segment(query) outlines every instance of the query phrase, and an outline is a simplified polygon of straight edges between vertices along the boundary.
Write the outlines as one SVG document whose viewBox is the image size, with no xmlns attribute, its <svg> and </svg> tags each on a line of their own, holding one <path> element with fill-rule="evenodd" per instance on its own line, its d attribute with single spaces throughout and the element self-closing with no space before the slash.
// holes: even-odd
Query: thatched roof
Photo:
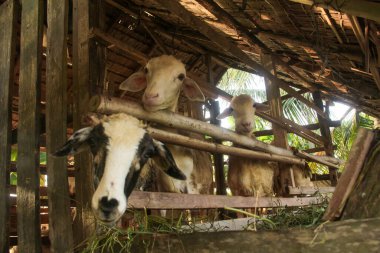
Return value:
<svg viewBox="0 0 380 253">
<path fill-rule="evenodd" d="M 135 0 L 131 1 L 105 0 L 107 20 L 106 33 L 122 42 L 147 57 L 159 55 L 165 52 L 175 55 L 187 64 L 188 70 L 205 86 L 214 86 L 229 66 L 265 76 L 260 59 L 260 53 L 270 54 L 276 63 L 277 78 L 285 81 L 288 86 L 304 89 L 322 91 L 324 98 L 348 103 L 363 111 L 376 116 L 380 116 L 379 108 L 380 104 L 380 79 L 378 71 L 380 64 L 380 40 L 379 23 L 362 17 L 373 17 L 370 12 L 360 13 L 350 5 L 348 11 L 353 14 L 363 16 L 358 17 L 343 13 L 333 9 L 301 4 L 296 2 L 313 2 L 301 0 L 252 0 L 248 1 L 218 0 L 184 0 L 178 1 L 156 0 Z M 111 93 L 118 95 L 117 86 L 140 66 L 136 59 L 108 42 L 107 65 Z M 359 1 L 360 8 L 380 9 L 380 1 Z M 209 80 L 207 62 L 210 58 L 213 80 Z M 347 9 L 341 2 L 336 8 Z M 325 1 L 334 4 L 336 1 Z"/>
</svg>

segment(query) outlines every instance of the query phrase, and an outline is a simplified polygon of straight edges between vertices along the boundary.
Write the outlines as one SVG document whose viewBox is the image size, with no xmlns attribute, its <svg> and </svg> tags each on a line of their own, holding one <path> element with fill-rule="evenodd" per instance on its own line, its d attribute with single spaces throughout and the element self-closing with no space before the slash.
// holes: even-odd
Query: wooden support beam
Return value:
<svg viewBox="0 0 380 253">
<path fill-rule="evenodd" d="M 165 54 L 169 54 L 169 52 L 165 46 L 162 42 L 158 37 L 158 36 L 155 35 L 145 23 L 142 23 L 144 28 L 148 33 L 150 36 L 155 42 L 158 47 L 159 49 L 160 47 L 161 52 Z"/>
<path fill-rule="evenodd" d="M 46 142 L 47 164 L 48 186 L 49 220 L 49 236 L 51 244 L 51 250 L 54 252 L 72 252 L 74 248 L 72 224 L 69 196 L 68 184 L 68 180 L 61 180 L 68 177 L 67 170 L 67 158 L 55 157 L 51 155 L 66 141 L 67 131 L 67 52 L 68 10 L 68 1 L 56 0 L 50 0 L 47 4 L 47 17 L 48 21 L 47 38 L 46 75 Z"/>
<path fill-rule="evenodd" d="M 202 134 L 206 134 L 212 137 L 222 140 L 228 140 L 240 145 L 274 154 L 277 154 L 294 158 L 296 157 L 292 151 L 276 147 L 236 133 L 226 129 L 217 127 L 203 122 L 170 112 L 163 111 L 151 112 L 145 111 L 142 106 L 133 102 L 124 100 L 117 98 L 109 98 L 102 96 L 94 96 L 91 100 L 88 106 L 91 111 L 95 111 L 101 113 L 119 113 L 121 112 L 129 114 L 138 118 L 158 123 L 165 126 L 177 128 Z M 330 166 L 336 166 L 328 162 L 323 161 L 323 158 L 319 158 L 308 154 L 308 159 Z"/>
<path fill-rule="evenodd" d="M 0 64 L 0 118 L 2 122 L 0 125 L 0 225 L 0 252 L 9 252 L 9 233 L 10 229 L 9 212 L 9 175 L 11 155 L 11 141 L 12 119 L 12 103 L 14 79 L 14 71 L 16 42 L 17 38 L 16 33 L 16 27 L 19 10 L 18 1 L 14 0 L 8 0 L 0 5 L 0 54 L 2 57 Z"/>
<path fill-rule="evenodd" d="M 325 152 L 327 156 L 335 157 L 334 156 L 334 152 L 331 133 L 330 130 L 327 120 L 317 115 L 320 126 L 321 135 L 324 137 L 324 142 L 323 146 L 325 147 Z M 322 111 L 323 109 L 323 102 L 321 97 L 321 93 L 318 91 L 312 93 L 315 105 L 319 107 Z M 336 186 L 338 178 L 337 177 L 337 169 L 332 167 L 329 167 L 329 171 L 331 184 L 332 186 Z M 326 105 L 326 111 L 328 111 L 328 105 Z"/>
<path fill-rule="evenodd" d="M 380 7 L 378 3 L 372 1 L 366 0 L 351 0 L 347 1 L 335 0 L 328 1 L 322 0 L 289 0 L 289 1 L 312 6 L 318 6 L 329 9 L 333 10 L 337 10 L 348 14 L 365 18 L 380 22 L 380 17 L 379 15 L 380 11 Z"/>
<path fill-rule="evenodd" d="M 94 89 L 90 87 L 90 45 L 88 36 L 90 27 L 90 2 L 86 1 L 74 0 L 73 3 L 73 85 L 75 90 L 73 99 L 74 103 L 73 122 L 74 130 L 82 129 L 82 116 L 87 113 L 87 106 L 91 93 Z M 95 222 L 91 207 L 91 201 L 93 188 L 92 181 L 93 177 L 91 165 L 91 158 L 89 152 L 83 152 L 75 157 L 75 164 L 76 176 L 75 180 L 76 188 L 77 214 L 74 220 L 74 244 L 79 245 L 91 235 L 95 229 Z M 100 80 L 95 78 L 94 82 Z M 93 58 L 91 60 L 92 61 L 98 60 Z M 94 12 L 91 15 L 96 15 Z M 95 1 L 91 1 L 93 4 Z"/>
<path fill-rule="evenodd" d="M 335 35 L 337 39 L 340 44 L 344 44 L 344 42 L 338 31 L 329 11 L 324 9 L 325 8 L 319 8 L 320 12 L 321 10 L 321 15 L 323 19 L 324 19 L 331 29 Z"/>
<path fill-rule="evenodd" d="M 33 252 L 37 253 L 41 251 L 39 211 L 40 207 L 39 198 L 39 150 L 40 120 L 41 65 L 42 49 L 43 15 L 44 17 L 43 1 L 22 0 L 21 23 L 20 67 L 19 84 L 19 103 L 18 107 L 19 113 L 18 131 L 17 188 L 17 205 L 18 209 L 17 222 L 17 229 L 19 242 L 18 247 L 20 252 Z"/>
<path fill-rule="evenodd" d="M 280 89 L 276 82 L 272 82 L 265 77 L 265 82 L 267 98 L 271 109 L 270 113 L 274 117 L 278 118 L 283 117 L 283 112 Z M 274 188 L 277 194 L 281 196 L 286 196 L 289 192 L 289 184 L 295 188 L 294 182 L 295 182 L 293 174 L 291 172 L 288 164 L 279 163 L 279 178 L 274 178 Z M 273 124 L 272 128 L 274 137 L 274 145 L 285 149 L 289 148 L 287 136 L 287 131 L 283 129 L 277 125 Z M 276 76 L 276 66 L 271 55 L 262 53 L 261 56 L 261 61 L 265 68 Z"/>
<path fill-rule="evenodd" d="M 273 135 L 273 130 L 269 129 L 270 130 L 265 130 L 255 131 L 254 133 L 256 137 L 263 136 Z M 303 125 L 299 125 L 302 126 L 304 128 L 311 130 L 316 130 L 320 129 L 320 127 L 319 123 L 313 123 L 315 124 Z M 335 120 L 337 121 L 327 121 L 329 127 L 338 127 L 341 125 L 341 121 L 339 120 Z"/>
<path fill-rule="evenodd" d="M 289 206 L 307 206 L 320 203 L 321 199 L 316 197 L 308 197 L 300 198 L 296 197 L 292 198 L 280 198 L 264 197 L 260 198 L 252 197 L 230 196 L 214 195 L 183 194 L 177 193 L 149 192 L 133 191 L 128 200 L 128 204 L 130 208 L 134 208 L 141 209 L 145 208 L 150 209 L 202 209 L 231 207 L 238 208 L 270 207 Z"/>
<path fill-rule="evenodd" d="M 332 193 L 335 191 L 335 187 L 328 186 L 326 187 L 289 187 L 289 195 L 310 195 L 321 194 Z"/>
<path fill-rule="evenodd" d="M 313 153 L 325 151 L 325 147 L 314 147 L 316 148 L 312 148 L 304 150 L 303 151 L 303 152 L 308 153 Z M 333 149 L 335 150 L 337 149 L 337 145 L 333 145 Z"/>
<path fill-rule="evenodd" d="M 339 218 L 345 205 L 349 195 L 351 192 L 356 182 L 364 163 L 372 142 L 374 138 L 374 133 L 368 129 L 360 128 L 359 129 L 357 136 L 353 144 L 345 167 L 337 185 L 334 193 L 327 209 L 324 215 L 323 220 L 335 220 Z"/>
</svg>

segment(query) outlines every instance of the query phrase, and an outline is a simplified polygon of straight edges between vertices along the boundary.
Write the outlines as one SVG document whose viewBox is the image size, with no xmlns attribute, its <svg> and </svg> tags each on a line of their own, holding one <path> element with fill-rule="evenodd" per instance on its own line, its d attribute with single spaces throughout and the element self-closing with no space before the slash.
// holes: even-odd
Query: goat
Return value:
<svg viewBox="0 0 380 253">
<path fill-rule="evenodd" d="M 95 192 L 92 198 L 92 208 L 96 217 L 105 223 L 111 225 L 118 221 L 127 208 L 128 198 L 135 186 L 141 170 L 148 160 L 151 158 L 160 163 L 162 168 L 166 174 L 179 180 L 185 180 L 186 176 L 179 170 L 168 148 L 162 143 L 153 139 L 140 124 L 139 120 L 131 116 L 124 114 L 116 114 L 109 116 L 105 116 L 101 118 L 92 115 L 89 122 L 93 125 L 81 129 L 75 132 L 61 148 L 54 153 L 55 156 L 63 156 L 75 154 L 89 147 L 93 157 L 94 178 Z"/>
<path fill-rule="evenodd" d="M 186 76 L 186 70 L 184 64 L 173 56 L 165 55 L 150 59 L 142 71 L 137 72 L 133 74 L 126 80 L 120 84 L 120 89 L 132 92 L 137 92 L 145 89 L 142 99 L 144 108 L 148 111 L 169 110 L 173 112 L 177 110 L 178 101 L 181 90 L 187 98 L 192 101 L 204 101 L 205 97 L 195 81 Z M 212 166 L 209 154 L 199 151 L 172 145 L 167 145 L 173 156 L 176 163 L 180 169 L 187 177 L 187 181 L 179 181 L 167 176 L 159 170 L 157 170 L 156 181 L 158 191 L 169 192 L 176 192 L 196 194 L 210 192 L 212 181 Z M 208 160 L 200 163 L 195 157 Z M 177 131 L 172 129 L 165 129 L 172 132 Z M 160 166 L 155 163 L 154 166 Z"/>
<path fill-rule="evenodd" d="M 275 173 L 275 165 L 266 161 L 253 160 L 248 158 L 230 156 L 228 163 L 229 167 L 228 172 L 228 184 L 233 195 L 248 196 L 256 196 L 261 197 L 273 195 L 273 181 Z M 245 136 L 254 137 L 253 133 L 254 129 L 254 117 L 256 110 L 261 111 L 269 110 L 269 107 L 263 104 L 257 103 L 248 95 L 243 94 L 238 96 L 233 97 L 229 107 L 224 110 L 221 114 L 217 116 L 217 119 L 222 119 L 228 116 L 233 116 L 235 120 L 235 131 L 240 134 Z"/>
</svg>

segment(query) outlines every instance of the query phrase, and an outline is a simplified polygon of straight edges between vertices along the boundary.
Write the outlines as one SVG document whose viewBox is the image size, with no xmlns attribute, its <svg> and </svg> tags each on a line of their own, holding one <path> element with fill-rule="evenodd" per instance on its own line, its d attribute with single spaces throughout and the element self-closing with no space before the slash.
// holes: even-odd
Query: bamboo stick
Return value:
<svg viewBox="0 0 380 253">
<path fill-rule="evenodd" d="M 286 156 L 266 153 L 239 148 L 235 147 L 227 146 L 221 144 L 213 143 L 195 139 L 185 136 L 168 132 L 163 130 L 157 129 L 151 127 L 147 127 L 147 132 L 154 138 L 160 141 L 167 143 L 174 144 L 191 148 L 199 150 L 206 151 L 213 153 L 218 153 L 237 156 L 243 157 L 270 161 L 274 161 L 292 164 L 305 165 L 305 160 L 298 158 L 294 158 Z"/>
<path fill-rule="evenodd" d="M 133 102 L 124 100 L 117 98 L 109 98 L 102 96 L 93 96 L 89 104 L 89 110 L 101 113 L 119 113 L 121 112 L 129 114 L 138 118 L 151 121 L 169 127 L 182 129 L 194 132 L 211 136 L 217 139 L 231 141 L 237 144 L 250 148 L 267 152 L 273 154 L 285 156 L 292 158 L 297 158 L 292 151 L 276 147 L 256 140 L 249 137 L 240 135 L 232 131 L 209 124 L 167 111 L 148 112 L 143 109 L 141 105 Z M 329 166 L 337 167 L 336 166 L 316 156 L 306 154 L 307 159 L 316 162 Z"/>
</svg>

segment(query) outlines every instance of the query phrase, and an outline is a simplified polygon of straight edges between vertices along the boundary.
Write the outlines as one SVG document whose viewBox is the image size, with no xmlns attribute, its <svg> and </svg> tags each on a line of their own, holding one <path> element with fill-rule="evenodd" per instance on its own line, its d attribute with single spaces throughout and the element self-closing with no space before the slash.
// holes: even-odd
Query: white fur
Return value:
<svg viewBox="0 0 380 253">
<path fill-rule="evenodd" d="M 184 64 L 173 56 L 164 55 L 150 59 L 146 66 L 147 74 L 140 72 L 135 73 L 120 85 L 120 89 L 135 92 L 146 88 L 142 98 L 144 108 L 149 111 L 155 111 L 167 109 L 173 112 L 176 112 L 179 97 L 181 90 L 191 101 L 204 101 L 204 96 L 200 89 L 194 81 L 186 76 L 186 70 Z M 189 193 L 198 193 L 203 192 L 205 187 L 210 188 L 212 181 L 212 168 L 211 159 L 206 163 L 199 165 L 203 168 L 194 168 L 194 154 L 201 151 L 192 151 L 186 148 L 173 145 L 167 145 L 173 156 L 178 167 L 187 177 L 186 181 L 177 180 L 170 177 L 160 170 L 157 171 L 157 187 L 159 191 L 174 192 L 183 192 L 186 187 Z M 199 183 L 196 179 L 195 173 L 199 173 L 200 170 L 203 174 L 203 178 L 208 178 L 209 185 L 205 186 Z M 183 82 L 177 78 L 181 74 L 185 75 Z M 158 96 L 152 100 L 147 98 L 157 94 Z M 146 79 L 145 83 L 140 81 L 145 77 Z M 147 165 L 142 170 L 148 170 Z"/>
<path fill-rule="evenodd" d="M 229 161 L 228 180 L 228 184 L 231 190 L 234 195 L 251 196 L 257 196 L 261 197 L 266 196 L 271 196 L 273 193 L 273 180 L 275 172 L 275 167 L 268 162 L 238 157 L 230 156 Z M 232 110 L 228 109 L 217 118 L 221 118 L 231 115 L 235 118 L 235 131 L 240 134 L 253 137 L 252 133 L 254 129 L 254 115 L 257 109 L 254 107 L 255 101 L 248 95 L 243 94 L 233 98 L 231 101 L 230 106 Z"/>
<path fill-rule="evenodd" d="M 123 114 L 108 116 L 108 120 L 102 122 L 106 134 L 109 138 L 109 143 L 107 147 L 108 155 L 105 164 L 104 172 L 98 187 L 95 192 L 92 199 L 92 205 L 93 209 L 96 213 L 99 212 L 98 208 L 99 202 L 103 197 L 107 197 L 108 200 L 115 199 L 118 201 L 117 213 L 115 219 L 116 220 L 124 213 L 127 207 L 127 201 L 124 193 L 125 179 L 127 175 L 138 148 L 139 144 L 145 133 L 144 129 L 140 127 L 139 122 L 136 118 Z"/>
</svg>

